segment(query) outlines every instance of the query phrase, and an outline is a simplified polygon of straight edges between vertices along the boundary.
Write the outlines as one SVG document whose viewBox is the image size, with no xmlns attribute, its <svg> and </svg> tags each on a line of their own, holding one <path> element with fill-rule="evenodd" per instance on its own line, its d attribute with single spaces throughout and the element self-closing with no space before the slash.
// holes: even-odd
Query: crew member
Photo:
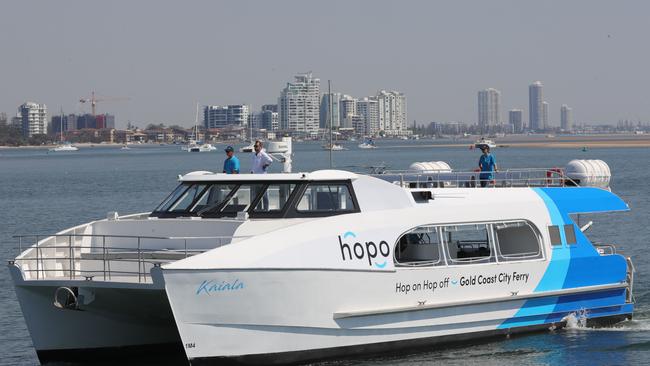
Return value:
<svg viewBox="0 0 650 366">
<path fill-rule="evenodd" d="M 494 178 L 494 173 L 497 169 L 496 158 L 490 154 L 490 147 L 487 145 L 482 145 L 481 148 L 482 154 L 479 160 L 479 168 L 481 172 L 479 176 L 480 182 L 481 187 L 486 187 Z"/>
<path fill-rule="evenodd" d="M 228 146 L 224 149 L 227 156 L 224 162 L 223 169 L 223 173 L 230 174 L 240 174 L 240 163 L 238 158 L 234 154 L 234 149 L 232 146 Z"/>
</svg>

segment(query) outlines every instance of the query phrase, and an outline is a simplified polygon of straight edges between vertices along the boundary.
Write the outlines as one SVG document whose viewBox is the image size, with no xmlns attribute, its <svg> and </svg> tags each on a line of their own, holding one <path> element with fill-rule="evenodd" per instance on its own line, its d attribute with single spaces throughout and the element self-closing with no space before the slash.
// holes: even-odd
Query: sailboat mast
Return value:
<svg viewBox="0 0 650 366">
<path fill-rule="evenodd" d="M 330 168 L 334 167 L 333 166 L 332 152 L 333 146 L 332 134 L 333 126 L 333 108 L 331 88 L 331 80 L 328 80 L 328 93 L 329 125 L 329 158 Z"/>
<path fill-rule="evenodd" d="M 200 103 L 196 102 L 196 106 L 195 123 L 195 141 L 198 141 L 198 120 L 199 108 L 199 104 Z"/>
<path fill-rule="evenodd" d="M 60 140 L 62 144 L 64 140 L 63 129 L 63 118 L 64 116 L 63 111 L 61 106 L 60 113 L 61 111 L 60 120 Z"/>
</svg>

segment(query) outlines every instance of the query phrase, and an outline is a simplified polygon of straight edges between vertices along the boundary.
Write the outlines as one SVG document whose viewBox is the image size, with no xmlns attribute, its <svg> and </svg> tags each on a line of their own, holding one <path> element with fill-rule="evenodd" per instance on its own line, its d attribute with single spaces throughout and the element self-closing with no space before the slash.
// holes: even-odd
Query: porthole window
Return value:
<svg viewBox="0 0 650 366">
<path fill-rule="evenodd" d="M 434 226 L 420 226 L 402 235 L 396 245 L 395 252 L 395 262 L 397 266 L 417 266 L 440 265 L 445 264 L 441 254 L 442 252 L 439 239 L 438 229 Z"/>
</svg>

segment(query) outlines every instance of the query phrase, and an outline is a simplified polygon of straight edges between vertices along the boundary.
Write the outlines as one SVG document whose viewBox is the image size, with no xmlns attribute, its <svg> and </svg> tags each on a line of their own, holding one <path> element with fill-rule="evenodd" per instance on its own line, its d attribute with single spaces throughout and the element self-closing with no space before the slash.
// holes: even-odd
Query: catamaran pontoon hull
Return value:
<svg viewBox="0 0 650 366">
<path fill-rule="evenodd" d="M 182 352 L 180 340 L 164 289 L 123 288 L 98 284 L 91 284 L 87 281 L 28 281 L 15 278 L 15 290 L 39 359 L 43 363 L 54 361 L 96 361 L 98 357 L 151 355 L 151 350 Z M 65 299 L 67 288 L 77 293 L 79 303 L 73 306 L 59 308 L 53 305 L 54 295 L 60 287 L 66 289 L 58 291 L 60 299 Z M 20 275 L 18 267 L 9 268 L 12 273 Z"/>
</svg>

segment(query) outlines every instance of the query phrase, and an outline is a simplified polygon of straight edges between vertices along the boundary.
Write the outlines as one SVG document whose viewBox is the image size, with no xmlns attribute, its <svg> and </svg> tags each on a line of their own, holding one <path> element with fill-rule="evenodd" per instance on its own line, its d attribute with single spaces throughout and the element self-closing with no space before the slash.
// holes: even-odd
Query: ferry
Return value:
<svg viewBox="0 0 650 366">
<path fill-rule="evenodd" d="M 113 356 L 158 350 L 181 352 L 191 364 L 234 362 L 254 364 L 302 362 L 383 352 L 561 327 L 573 316 L 592 324 L 609 324 L 632 318 L 634 269 L 631 259 L 617 253 L 614 245 L 596 245 L 586 236 L 591 223 L 580 222 L 580 214 L 627 211 L 629 206 L 609 190 L 604 162 L 590 164 L 578 162 L 563 169 L 500 170 L 489 188 L 477 188 L 477 172 L 454 172 L 445 164 L 418 164 L 426 168 L 372 175 L 335 170 L 294 173 L 228 175 L 201 171 L 180 175 L 178 187 L 151 212 L 124 216 L 112 212 L 107 218 L 71 228 L 51 236 L 18 236 L 20 245 L 29 247 L 8 264 L 16 292 L 40 362 L 75 360 L 105 354 Z M 588 169 L 593 166 L 602 167 L 599 174 Z"/>
</svg>

